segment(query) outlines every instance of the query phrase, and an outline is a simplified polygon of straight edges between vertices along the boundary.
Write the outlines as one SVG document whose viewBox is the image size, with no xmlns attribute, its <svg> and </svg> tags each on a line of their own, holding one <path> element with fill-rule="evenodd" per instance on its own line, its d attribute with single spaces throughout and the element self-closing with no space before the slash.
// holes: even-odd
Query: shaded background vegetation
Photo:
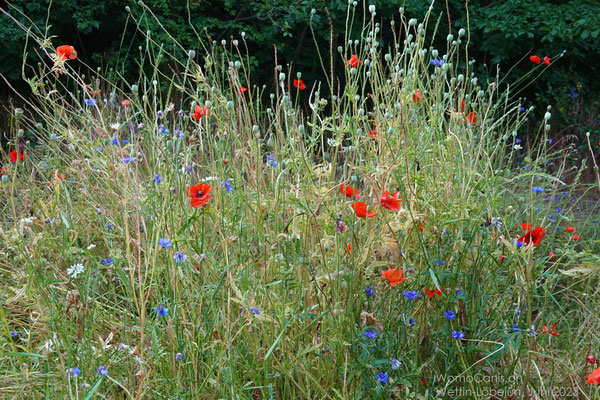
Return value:
<svg viewBox="0 0 600 400">
<path fill-rule="evenodd" d="M 596 144 L 600 139 L 600 126 L 598 118 L 600 85 L 598 64 L 595 60 L 600 54 L 600 26 L 597 22 L 600 6 L 598 0 L 470 0 L 467 7 L 464 0 L 440 0 L 435 3 L 433 15 L 438 18 L 430 24 L 429 35 L 437 23 L 437 33 L 433 42 L 434 47 L 444 50 L 446 35 L 468 27 L 470 31 L 469 57 L 477 61 L 475 70 L 481 82 L 492 80 L 498 71 L 505 85 L 514 82 L 535 67 L 529 60 L 529 55 L 550 56 L 553 61 L 552 66 L 531 83 L 514 89 L 513 93 L 524 98 L 524 106 L 537 106 L 536 118 L 541 120 L 548 104 L 553 106 L 553 137 L 575 134 L 581 138 L 589 131 Z M 339 0 L 294 1 L 284 0 L 210 0 L 194 1 L 152 0 L 146 4 L 163 25 L 184 47 L 202 52 L 202 47 L 225 40 L 231 50 L 230 39 L 245 35 L 252 72 L 252 84 L 271 85 L 274 80 L 275 46 L 279 65 L 291 65 L 292 72 L 301 71 L 303 79 L 309 84 L 325 77 L 316 49 L 318 45 L 327 68 L 330 44 L 334 50 L 344 42 L 347 2 Z M 169 46 L 170 40 L 152 17 L 135 1 L 113 0 L 100 1 L 84 0 L 15 0 L 2 7 L 24 24 L 29 24 L 13 7 L 24 13 L 41 28 L 48 26 L 55 45 L 70 44 L 76 48 L 80 59 L 94 67 L 99 67 L 110 76 L 109 67 L 131 80 L 137 79 L 139 47 L 145 43 L 145 32 L 150 31 L 153 39 Z M 17 90 L 27 93 L 27 88 L 21 78 L 25 33 L 6 16 L 2 14 L 0 21 L 0 72 Z M 385 49 L 391 34 L 389 22 L 399 16 L 398 7 L 404 7 L 406 16 L 421 19 L 429 7 L 429 2 L 420 0 L 386 1 L 373 0 L 357 5 L 357 17 L 349 38 L 359 39 L 363 15 L 368 14 L 367 5 L 375 3 L 377 10 L 376 19 L 381 22 L 381 44 Z M 19 103 L 3 81 L 0 96 L 5 109 L 13 102 Z M 334 57 L 336 70 L 344 67 L 342 57 Z M 5 112 L 1 126 L 4 133 L 8 128 L 7 116 Z M 313 32 L 309 25 L 312 8 L 316 11 L 312 21 Z M 539 127 L 538 121 L 531 121 L 532 132 Z"/>
</svg>

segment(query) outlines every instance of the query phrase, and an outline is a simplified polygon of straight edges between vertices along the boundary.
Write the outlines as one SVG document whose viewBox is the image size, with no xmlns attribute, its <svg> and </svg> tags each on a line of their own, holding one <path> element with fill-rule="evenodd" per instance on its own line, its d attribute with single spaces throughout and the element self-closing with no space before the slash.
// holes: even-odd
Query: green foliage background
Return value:
<svg viewBox="0 0 600 400">
<path fill-rule="evenodd" d="M 581 132 L 589 131 L 600 137 L 597 117 L 600 91 L 599 68 L 595 60 L 600 54 L 600 3 L 596 0 L 469 0 L 441 0 L 434 3 L 433 15 L 438 17 L 437 48 L 445 48 L 444 39 L 449 31 L 455 34 L 461 28 L 470 28 L 469 57 L 475 60 L 480 80 L 488 75 L 492 80 L 498 71 L 510 83 L 533 68 L 528 55 L 550 56 L 554 61 L 552 67 L 517 94 L 528 99 L 526 105 L 538 105 L 538 118 L 544 113 L 547 103 L 557 107 L 564 125 L 570 125 Z M 318 44 L 327 68 L 330 43 L 330 19 L 334 35 L 332 42 L 334 51 L 344 40 L 347 2 L 339 0 L 296 0 L 213 0 L 197 1 L 151 0 L 147 4 L 166 29 L 184 46 L 201 51 L 202 47 L 192 25 L 205 43 L 239 37 L 245 31 L 253 74 L 253 84 L 269 84 L 273 81 L 274 49 L 276 45 L 279 64 L 292 63 L 292 71 L 302 71 L 304 80 L 310 82 L 325 77 L 315 48 Z M 135 1 L 109 0 L 103 1 L 81 0 L 15 0 L 10 3 L 41 27 L 50 26 L 50 35 L 56 35 L 55 44 L 72 44 L 78 51 L 81 59 L 93 66 L 114 67 L 127 78 L 135 79 L 137 48 L 145 42 L 143 31 L 150 31 L 157 42 L 170 43 L 169 38 L 152 18 L 145 18 L 144 9 Z M 20 79 L 25 33 L 6 16 L 0 17 L 0 71 L 16 88 L 25 89 Z M 358 4 L 360 18 L 368 13 L 368 4 L 376 4 L 377 18 L 382 22 L 381 43 L 385 47 L 390 35 L 389 22 L 398 16 L 398 7 L 404 7 L 409 17 L 421 18 L 429 7 L 429 2 L 421 0 L 387 1 L 376 0 Z M 26 20 L 10 7 L 2 7 L 26 25 Z M 360 21 L 356 22 L 350 38 L 359 38 Z M 576 105 L 568 95 L 576 87 L 579 96 Z M 312 8 L 317 12 L 313 18 L 314 40 L 309 24 Z M 140 33 L 126 7 L 140 23 Z M 336 58 L 335 68 L 343 68 L 343 60 Z M 5 86 L 3 97 L 7 97 L 9 92 Z M 564 51 L 564 57 L 556 59 Z"/>
</svg>

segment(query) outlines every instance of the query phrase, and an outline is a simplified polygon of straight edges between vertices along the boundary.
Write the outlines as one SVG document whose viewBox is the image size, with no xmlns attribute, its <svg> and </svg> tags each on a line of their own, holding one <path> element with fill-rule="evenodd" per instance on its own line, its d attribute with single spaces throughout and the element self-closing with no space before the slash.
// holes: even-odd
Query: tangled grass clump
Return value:
<svg viewBox="0 0 600 400">
<path fill-rule="evenodd" d="M 541 124 L 538 136 L 524 144 L 518 133 L 528 114 L 508 89 L 500 93 L 497 82 L 482 84 L 472 77 L 465 46 L 468 33 L 462 30 L 441 49 L 428 48 L 424 37 L 430 21 L 407 20 L 403 14 L 389 27 L 398 39 L 388 47 L 380 44 L 373 11 L 360 38 L 351 38 L 333 55 L 325 83 L 307 82 L 276 65 L 273 94 L 253 84 L 238 41 L 204 49 L 200 56 L 178 44 L 154 43 L 150 34 L 140 54 L 140 75 L 135 83 L 105 77 L 68 56 L 57 56 L 50 38 L 38 37 L 40 68 L 23 68 L 34 94 L 14 123 L 15 161 L 7 163 L 0 191 L 0 274 L 3 285 L 0 349 L 1 388 L 10 397 L 105 398 L 445 398 L 458 389 L 468 399 L 497 393 L 599 397 L 598 387 L 585 382 L 595 368 L 588 356 L 598 355 L 599 202 L 589 197 L 599 188 L 578 180 L 586 162 L 576 170 L 565 166 L 566 143 L 549 143 L 546 134 L 551 115 Z M 24 127 L 37 131 L 36 143 L 26 143 L 17 136 Z M 344 64 L 345 86 L 338 86 L 332 64 Z M 354 23 L 355 6 L 348 7 L 348 24 Z"/>
</svg>

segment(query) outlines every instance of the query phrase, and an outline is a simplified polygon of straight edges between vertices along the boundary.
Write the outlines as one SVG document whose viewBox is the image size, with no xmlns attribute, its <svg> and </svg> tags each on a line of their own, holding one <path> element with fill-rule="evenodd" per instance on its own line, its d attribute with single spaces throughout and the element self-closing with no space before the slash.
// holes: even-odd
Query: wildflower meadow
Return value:
<svg viewBox="0 0 600 400">
<path fill-rule="evenodd" d="M 128 51 L 129 62 L 139 66 L 139 77 L 131 82 L 109 66 L 89 66 L 81 61 L 76 42 L 59 43 L 49 30 L 21 25 L 33 47 L 23 54 L 23 76 L 33 93 L 10 111 L 9 146 L 1 151 L 0 216 L 0 399 L 566 399 L 600 399 L 600 178 L 597 165 L 600 146 L 587 136 L 584 146 L 587 156 L 574 166 L 566 161 L 573 148 L 571 136 L 550 137 L 554 110 L 545 104 L 525 103 L 498 71 L 495 81 L 482 82 L 472 73 L 476 60 L 469 59 L 469 26 L 448 35 L 444 48 L 434 48 L 426 38 L 435 33 L 439 17 L 430 13 L 422 20 L 407 17 L 402 9 L 382 23 L 373 4 L 349 1 L 346 14 L 346 27 L 360 26 L 362 34 L 319 54 L 324 79 L 311 82 L 291 65 L 263 65 L 274 72 L 271 88 L 253 83 L 245 33 L 215 42 L 198 30 L 193 46 L 155 41 L 142 20 L 153 16 L 147 5 L 143 17 L 126 10 L 146 45 Z M 533 80 L 564 55 L 533 53 L 522 61 L 532 70 L 519 81 Z M 379 42 L 383 30 L 394 32 L 394 43 Z M 546 110 L 543 120 L 531 121 L 533 108 Z M 538 124 L 533 135 L 526 135 L 524 124 Z M 35 140 L 24 139 L 25 129 L 35 132 Z M 359 7 L 367 17 L 355 17 Z"/>
</svg>

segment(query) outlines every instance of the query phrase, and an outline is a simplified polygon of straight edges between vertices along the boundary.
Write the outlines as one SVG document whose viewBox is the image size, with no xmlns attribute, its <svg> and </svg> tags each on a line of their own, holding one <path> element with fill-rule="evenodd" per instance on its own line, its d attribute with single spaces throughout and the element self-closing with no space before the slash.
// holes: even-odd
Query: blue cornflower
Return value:
<svg viewBox="0 0 600 400">
<path fill-rule="evenodd" d="M 364 332 L 363 335 L 364 336 L 368 338 L 373 339 L 378 337 L 378 333 L 372 330 L 368 330 Z"/>
<path fill-rule="evenodd" d="M 185 135 L 181 129 L 176 128 L 174 131 L 174 133 L 177 137 L 181 139 L 185 138 Z"/>
<path fill-rule="evenodd" d="M 408 321 L 411 326 L 414 326 L 417 322 L 414 318 L 410 317 Z"/>
<path fill-rule="evenodd" d="M 169 133 L 169 129 L 167 128 L 162 124 L 160 125 L 159 126 L 159 131 L 161 134 L 165 134 L 165 135 Z"/>
<path fill-rule="evenodd" d="M 548 139 L 548 143 L 551 144 L 553 143 L 553 141 L 550 137 L 550 139 Z"/>
<path fill-rule="evenodd" d="M 70 374 L 73 378 L 74 377 L 80 374 L 81 372 L 80 368 L 74 367 L 72 369 L 71 367 Z"/>
<path fill-rule="evenodd" d="M 86 98 L 85 100 L 85 104 L 88 106 L 95 106 L 96 104 L 96 100 L 91 98 Z"/>
<path fill-rule="evenodd" d="M 456 318 L 456 314 L 453 311 L 449 310 L 444 313 L 444 316 L 449 320 L 454 320 Z"/>
<path fill-rule="evenodd" d="M 168 314 L 169 308 L 164 307 L 163 305 L 159 305 L 158 307 L 153 307 L 153 309 L 158 313 L 156 314 L 160 317 L 166 317 Z"/>
<path fill-rule="evenodd" d="M 266 160 L 267 160 L 267 164 L 272 167 L 275 167 L 279 165 L 274 156 L 270 155 L 267 155 Z"/>
<path fill-rule="evenodd" d="M 370 286 L 365 289 L 365 294 L 368 296 L 374 296 L 375 293 L 372 287 L 373 286 Z"/>
<path fill-rule="evenodd" d="M 186 257 L 183 251 L 179 250 L 178 250 L 175 252 L 174 259 L 176 263 L 181 263 L 186 261 Z"/>
<path fill-rule="evenodd" d="M 387 383 L 389 378 L 387 372 L 381 372 L 376 374 L 376 378 L 379 382 L 383 384 Z"/>
<path fill-rule="evenodd" d="M 112 138 L 111 140 L 111 144 L 116 145 L 120 144 L 119 143 L 118 139 L 116 138 Z"/>
<path fill-rule="evenodd" d="M 261 312 L 258 308 L 250 306 L 249 308 L 251 312 L 252 312 L 257 315 L 261 314 Z"/>
<path fill-rule="evenodd" d="M 106 229 L 110 230 L 114 230 L 115 228 L 114 226 L 110 224 L 106 224 L 105 227 L 106 225 Z"/>
<path fill-rule="evenodd" d="M 523 242 L 517 240 L 516 243 L 516 245 L 519 249 L 523 244 Z"/>
<path fill-rule="evenodd" d="M 103 148 L 102 150 L 102 147 L 98 146 L 96 149 L 97 151 L 102 152 Z"/>
<path fill-rule="evenodd" d="M 179 361 L 183 360 L 183 354 L 179 352 L 177 354 L 176 352 L 175 359 L 175 360 Z"/>
<path fill-rule="evenodd" d="M 402 363 L 398 360 L 394 358 L 390 358 L 391 369 L 394 370 L 400 368 L 401 364 Z"/>
<path fill-rule="evenodd" d="M 161 238 L 159 241 L 159 245 L 164 248 L 167 248 L 172 247 L 172 243 L 169 239 L 165 238 Z"/>
<path fill-rule="evenodd" d="M 229 192 L 233 191 L 234 190 L 232 186 L 231 185 L 230 180 L 232 179 L 228 178 L 226 181 L 222 182 L 220 182 L 221 186 L 225 187 L 226 191 Z"/>
<path fill-rule="evenodd" d="M 442 266 L 445 265 L 445 261 L 440 260 L 436 259 L 434 259 L 434 262 Z"/>
<path fill-rule="evenodd" d="M 562 211 L 562 209 L 561 208 L 557 208 L 557 212 L 559 215 Z"/>
<path fill-rule="evenodd" d="M 522 106 L 519 107 L 519 112 L 524 112 L 525 110 L 526 109 Z"/>
<path fill-rule="evenodd" d="M 104 376 L 104 375 L 108 374 L 108 371 L 105 366 L 102 365 L 97 368 L 97 371 L 100 376 Z"/>
<path fill-rule="evenodd" d="M 185 167 L 186 172 L 188 173 L 192 173 L 193 169 L 194 168 L 190 165 L 189 165 Z"/>
<path fill-rule="evenodd" d="M 128 144 L 131 142 L 127 139 L 123 139 L 122 142 L 124 144 Z"/>
<path fill-rule="evenodd" d="M 464 334 L 462 332 L 458 331 L 452 331 L 452 337 L 458 339 L 462 339 L 464 338 Z"/>
<path fill-rule="evenodd" d="M 557 227 L 556 231 L 559 232 L 561 232 L 561 228 L 559 227 Z"/>
<path fill-rule="evenodd" d="M 127 156 L 123 158 L 122 157 L 121 162 L 127 163 L 134 162 L 136 161 L 136 158 L 134 157 Z"/>
<path fill-rule="evenodd" d="M 16 338 L 18 336 L 18 332 L 14 331 L 10 331 L 10 334 L 11 338 Z"/>
<path fill-rule="evenodd" d="M 114 260 L 113 259 L 109 257 L 110 258 L 105 258 L 101 259 L 101 263 L 106 264 L 104 265 L 109 265 L 113 263 Z"/>
<path fill-rule="evenodd" d="M 161 183 L 163 180 L 160 176 L 159 174 L 154 174 L 153 180 L 157 183 Z"/>
<path fill-rule="evenodd" d="M 407 299 L 412 300 L 416 299 L 420 297 L 418 293 L 415 291 L 407 291 L 402 294 L 407 298 Z"/>
<path fill-rule="evenodd" d="M 544 191 L 545 190 L 541 187 L 533 186 L 532 189 L 534 192 L 539 193 L 543 193 Z"/>
<path fill-rule="evenodd" d="M 433 59 L 429 62 L 433 65 L 438 66 L 442 66 L 444 63 L 444 61 L 440 59 Z"/>
<path fill-rule="evenodd" d="M 515 138 L 515 142 L 517 143 L 521 143 L 523 141 L 519 138 Z"/>
<path fill-rule="evenodd" d="M 510 327 L 516 332 L 520 332 L 522 331 L 520 327 L 518 325 L 514 324 Z"/>
</svg>

